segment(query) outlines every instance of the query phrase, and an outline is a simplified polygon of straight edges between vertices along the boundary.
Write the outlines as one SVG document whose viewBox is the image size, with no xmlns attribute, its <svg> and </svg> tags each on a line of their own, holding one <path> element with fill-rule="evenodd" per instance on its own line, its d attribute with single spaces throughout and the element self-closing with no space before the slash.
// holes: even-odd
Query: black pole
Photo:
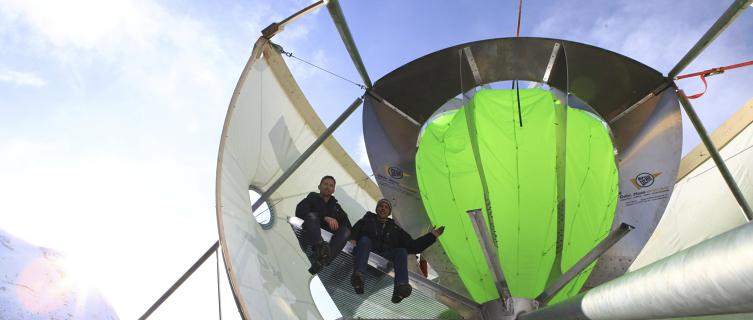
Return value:
<svg viewBox="0 0 753 320">
<path fill-rule="evenodd" d="M 219 246 L 219 239 L 185 274 L 152 305 L 138 320 L 145 320 L 175 291 L 206 261 L 217 249 Z"/>
<path fill-rule="evenodd" d="M 753 3 L 753 0 L 735 0 L 723 14 L 702 37 L 678 63 L 668 74 L 668 78 L 673 79 L 698 56 L 733 22 Z"/>
<path fill-rule="evenodd" d="M 736 200 L 739 206 L 749 221 L 753 220 L 753 213 L 737 183 L 732 175 L 700 120 L 690 102 L 681 89 L 678 93 L 679 99 L 688 117 L 691 121 L 708 151 L 729 188 Z"/>
<path fill-rule="evenodd" d="M 220 283 L 220 272 L 219 251 L 219 247 L 215 248 L 215 252 L 217 263 L 217 277 L 218 297 L 218 298 L 219 320 L 222 320 L 221 297 L 221 293 L 220 288 L 221 288 Z"/>
</svg>

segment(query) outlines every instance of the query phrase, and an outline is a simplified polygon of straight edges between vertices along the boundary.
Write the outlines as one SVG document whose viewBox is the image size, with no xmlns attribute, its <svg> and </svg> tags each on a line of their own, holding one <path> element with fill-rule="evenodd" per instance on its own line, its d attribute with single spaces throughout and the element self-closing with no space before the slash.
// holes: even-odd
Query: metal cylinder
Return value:
<svg viewBox="0 0 753 320">
<path fill-rule="evenodd" d="M 661 260 L 643 268 L 597 287 L 587 292 L 550 306 L 533 312 L 520 315 L 518 320 L 553 319 L 653 319 L 753 312 L 753 223 L 748 223 L 739 227 Z"/>
</svg>

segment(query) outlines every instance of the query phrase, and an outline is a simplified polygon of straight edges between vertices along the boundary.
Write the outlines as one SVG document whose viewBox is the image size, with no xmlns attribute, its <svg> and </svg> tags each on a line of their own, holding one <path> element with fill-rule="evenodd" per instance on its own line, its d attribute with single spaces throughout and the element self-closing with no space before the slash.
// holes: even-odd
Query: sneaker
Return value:
<svg viewBox="0 0 753 320">
<path fill-rule="evenodd" d="M 314 262 L 313 262 L 311 267 L 308 270 L 309 273 L 313 275 L 320 273 L 324 266 L 320 261 L 316 261 Z"/>
<path fill-rule="evenodd" d="M 330 246 L 328 242 L 324 241 L 316 245 L 315 243 L 312 247 L 312 248 L 314 252 L 318 258 L 318 261 L 321 262 L 322 266 L 326 266 L 329 265 L 329 260 Z"/>
<path fill-rule="evenodd" d="M 356 294 L 363 294 L 364 292 L 365 276 L 361 271 L 354 271 L 351 277 L 351 283 L 355 290 Z"/>
<path fill-rule="evenodd" d="M 403 283 L 399 283 L 395 285 L 393 294 L 392 299 L 392 303 L 398 303 L 402 301 L 403 299 L 409 297 L 412 292 L 412 288 L 409 284 Z"/>
</svg>

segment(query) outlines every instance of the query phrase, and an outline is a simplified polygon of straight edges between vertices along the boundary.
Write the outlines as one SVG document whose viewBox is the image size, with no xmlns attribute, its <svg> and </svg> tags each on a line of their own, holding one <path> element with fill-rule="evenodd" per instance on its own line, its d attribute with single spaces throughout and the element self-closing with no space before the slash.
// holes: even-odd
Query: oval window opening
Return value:
<svg viewBox="0 0 753 320">
<path fill-rule="evenodd" d="M 264 229 L 270 229 L 274 226 L 275 218 L 274 208 L 269 206 L 269 201 L 264 201 L 258 209 L 253 213 L 255 218 L 260 225 Z M 251 189 L 249 191 L 250 204 L 252 205 L 261 197 L 261 192 Z"/>
</svg>

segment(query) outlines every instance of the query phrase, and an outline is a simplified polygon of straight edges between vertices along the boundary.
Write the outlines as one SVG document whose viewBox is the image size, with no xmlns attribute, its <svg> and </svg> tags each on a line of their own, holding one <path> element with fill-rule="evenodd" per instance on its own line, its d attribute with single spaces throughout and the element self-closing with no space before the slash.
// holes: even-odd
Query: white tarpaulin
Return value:
<svg viewBox="0 0 753 320">
<path fill-rule="evenodd" d="M 277 219 L 271 229 L 262 229 L 252 214 L 248 188 L 263 192 L 307 149 L 326 128 L 306 100 L 281 57 L 268 43 L 266 39 L 260 38 L 238 84 L 229 108 L 221 142 L 217 176 L 217 205 L 218 221 L 225 262 L 234 292 L 246 317 L 252 319 L 321 319 L 310 292 L 309 283 L 312 277 L 307 271 L 310 265 L 291 228 L 285 221 L 286 216 L 294 216 L 297 203 L 315 189 L 324 175 L 333 175 L 337 180 L 335 196 L 354 224 L 367 210 L 372 210 L 381 195 L 377 186 L 356 164 L 332 137 L 328 138 L 269 199 Z"/>
<path fill-rule="evenodd" d="M 668 206 L 656 230 L 636 260 L 628 270 L 633 271 L 711 238 L 747 222 L 747 220 L 713 161 L 709 159 L 686 175 L 676 183 Z M 721 155 L 749 204 L 753 202 L 753 164 L 753 126 L 749 125 L 726 144 L 720 151 Z M 753 100 L 740 110 L 753 115 Z M 691 160 L 686 158 L 694 155 L 690 153 L 682 162 Z M 724 124 L 718 131 L 726 129 Z M 742 116 L 739 112 L 732 117 Z M 731 118 L 728 122 L 736 120 Z"/>
</svg>

